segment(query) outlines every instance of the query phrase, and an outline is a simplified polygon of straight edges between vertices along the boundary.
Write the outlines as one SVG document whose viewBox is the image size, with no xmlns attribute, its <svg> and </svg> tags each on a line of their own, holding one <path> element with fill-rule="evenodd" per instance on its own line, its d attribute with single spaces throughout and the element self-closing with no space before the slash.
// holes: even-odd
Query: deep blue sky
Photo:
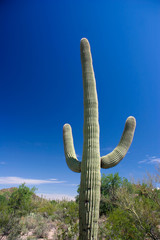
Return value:
<svg viewBox="0 0 160 240">
<path fill-rule="evenodd" d="M 160 2 L 155 0 L 127 0 L 91 1 L 87 0 L 75 1 L 28 0 L 8 1 L 1 0 L 0 5 L 0 188 L 13 186 L 24 181 L 38 187 L 38 193 L 76 195 L 76 186 L 80 180 L 80 174 L 74 173 L 66 166 L 63 149 L 62 128 L 67 121 L 72 127 L 76 152 L 81 161 L 83 142 L 83 98 L 82 77 L 79 46 L 81 37 L 86 37 L 90 41 L 97 86 L 99 103 L 100 143 L 101 155 L 108 153 L 118 144 L 122 133 L 126 118 L 131 115 L 135 116 L 137 125 L 134 139 L 128 154 L 118 166 L 108 170 L 101 170 L 105 174 L 118 172 L 123 177 L 139 179 L 144 177 L 146 171 L 154 172 L 156 162 L 160 162 L 160 37 Z"/>
</svg>

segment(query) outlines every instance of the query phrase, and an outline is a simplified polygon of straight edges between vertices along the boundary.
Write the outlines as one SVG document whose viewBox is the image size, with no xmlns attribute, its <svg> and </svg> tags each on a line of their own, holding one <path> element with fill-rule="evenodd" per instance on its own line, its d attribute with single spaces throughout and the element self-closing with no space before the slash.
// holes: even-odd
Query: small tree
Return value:
<svg viewBox="0 0 160 240">
<path fill-rule="evenodd" d="M 31 212 L 32 208 L 32 197 L 36 189 L 34 186 L 32 189 L 31 189 L 26 186 L 24 185 L 26 184 L 23 184 L 19 186 L 19 188 L 14 191 L 11 195 L 8 203 L 10 211 L 14 214 L 21 216 Z"/>
<path fill-rule="evenodd" d="M 103 174 L 101 180 L 101 192 L 100 211 L 100 215 L 106 215 L 106 213 L 109 213 L 114 210 L 113 209 L 118 207 L 117 201 L 118 202 L 117 190 L 124 186 L 131 192 L 133 191 L 133 187 L 131 183 L 125 178 L 120 177 L 118 173 L 114 173 L 116 174 L 109 174 L 107 175 Z"/>
<path fill-rule="evenodd" d="M 137 239 L 140 240 L 144 240 L 145 235 L 144 232 L 136 228 L 134 219 L 133 218 L 129 213 L 128 211 L 123 210 L 120 208 L 116 208 L 110 213 L 108 218 L 103 227 L 104 229 L 104 236 L 106 240 L 111 240 L 109 239 L 116 240 L 133 240 Z"/>
<path fill-rule="evenodd" d="M 146 183 L 138 184 L 133 184 L 133 188 L 134 190 L 131 194 L 125 186 L 124 188 L 124 186 L 117 191 L 117 195 L 119 200 L 118 202 L 119 208 L 123 211 L 127 212 L 128 216 L 133 219 L 132 220 L 134 224 L 136 231 L 138 230 L 139 232 L 143 233 L 146 238 L 157 240 L 160 239 L 160 233 L 158 227 L 159 227 L 160 217 L 160 206 L 159 204 L 160 196 L 157 189 L 154 189 L 151 183 L 151 182 L 147 184 Z"/>
</svg>

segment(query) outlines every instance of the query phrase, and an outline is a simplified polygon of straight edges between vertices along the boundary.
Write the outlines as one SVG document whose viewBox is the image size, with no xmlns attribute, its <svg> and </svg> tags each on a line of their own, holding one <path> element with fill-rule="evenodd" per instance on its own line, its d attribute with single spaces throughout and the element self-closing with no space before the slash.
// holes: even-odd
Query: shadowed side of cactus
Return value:
<svg viewBox="0 0 160 240">
<path fill-rule="evenodd" d="M 114 166 L 118 164 L 123 158 L 126 154 L 129 148 L 133 138 L 136 122 L 134 117 L 129 117 L 126 121 L 125 127 L 120 141 L 117 147 L 110 153 L 105 156 L 100 157 L 99 142 L 99 132 L 98 109 L 98 102 L 97 95 L 95 78 L 92 64 L 92 60 L 89 43 L 87 39 L 83 38 L 80 45 L 81 54 L 82 72 L 83 77 L 84 105 L 84 115 L 83 138 L 84 136 L 82 162 L 79 162 L 76 156 L 74 148 L 71 125 L 65 124 L 63 128 L 63 136 L 65 156 L 67 164 L 70 169 L 75 172 L 81 172 L 80 194 L 79 199 L 79 224 L 80 230 L 79 235 L 79 239 L 88 240 L 92 239 L 96 240 L 98 232 L 99 206 L 100 202 L 100 189 L 101 181 L 100 168 L 109 168 Z"/>
</svg>

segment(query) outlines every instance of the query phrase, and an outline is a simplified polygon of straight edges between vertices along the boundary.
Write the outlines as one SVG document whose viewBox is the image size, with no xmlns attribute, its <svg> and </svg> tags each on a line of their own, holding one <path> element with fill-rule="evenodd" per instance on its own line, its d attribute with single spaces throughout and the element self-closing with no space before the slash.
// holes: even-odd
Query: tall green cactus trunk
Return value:
<svg viewBox="0 0 160 240">
<path fill-rule="evenodd" d="M 96 85 L 92 63 L 91 55 L 89 47 L 88 41 L 84 40 L 81 43 L 81 55 L 83 78 L 84 100 L 84 123 L 83 134 L 84 136 L 83 153 L 81 165 L 81 177 L 79 205 L 80 231 L 80 239 L 96 239 L 98 230 L 99 207 L 100 197 L 100 186 L 101 182 L 100 169 L 100 162 L 99 139 L 99 133 L 98 110 L 98 102 L 96 89 Z"/>
<path fill-rule="evenodd" d="M 69 124 L 65 124 L 63 128 L 63 134 L 64 148 L 66 160 L 68 166 L 72 171 L 77 172 L 81 172 L 80 196 L 79 199 L 79 225 L 80 229 L 79 234 L 79 240 L 97 240 L 98 228 L 99 208 L 100 200 L 100 188 L 101 182 L 100 167 L 105 168 L 109 168 L 114 166 L 118 164 L 123 158 L 127 152 L 129 148 L 133 138 L 136 122 L 134 117 L 129 117 L 126 121 L 125 127 L 120 141 L 117 147 L 110 153 L 105 156 L 100 157 L 99 145 L 99 133 L 98 110 L 98 101 L 97 96 L 96 85 L 92 63 L 92 60 L 89 43 L 87 39 L 83 38 L 81 41 L 81 57 L 83 78 L 84 100 L 84 125 L 83 132 L 84 138 L 83 151 L 82 162 L 78 161 L 75 153 L 71 128 Z"/>
</svg>

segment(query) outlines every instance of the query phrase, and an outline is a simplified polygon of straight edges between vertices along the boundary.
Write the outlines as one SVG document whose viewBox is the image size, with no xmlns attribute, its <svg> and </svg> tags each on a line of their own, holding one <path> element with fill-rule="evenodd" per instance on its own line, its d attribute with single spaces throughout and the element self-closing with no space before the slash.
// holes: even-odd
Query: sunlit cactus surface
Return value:
<svg viewBox="0 0 160 240">
<path fill-rule="evenodd" d="M 101 179 L 100 168 L 109 168 L 113 167 L 119 163 L 123 158 L 126 154 L 131 144 L 133 137 L 135 129 L 136 123 L 135 118 L 131 116 L 127 118 L 122 136 L 118 145 L 112 152 L 104 156 L 100 157 L 99 134 L 98 107 L 98 102 L 94 72 L 92 64 L 92 59 L 89 42 L 86 38 L 82 38 L 80 45 L 81 57 L 83 80 L 84 100 L 84 119 L 83 134 L 84 138 L 83 145 L 83 154 L 81 163 L 77 158 L 74 147 L 71 127 L 69 124 L 65 124 L 63 128 L 63 133 L 64 149 L 66 161 L 68 166 L 72 171 L 80 173 L 81 171 L 80 195 L 79 198 L 79 239 L 88 240 L 92 239 L 96 240 L 98 232 L 99 206 L 100 202 L 100 195 Z"/>
</svg>

